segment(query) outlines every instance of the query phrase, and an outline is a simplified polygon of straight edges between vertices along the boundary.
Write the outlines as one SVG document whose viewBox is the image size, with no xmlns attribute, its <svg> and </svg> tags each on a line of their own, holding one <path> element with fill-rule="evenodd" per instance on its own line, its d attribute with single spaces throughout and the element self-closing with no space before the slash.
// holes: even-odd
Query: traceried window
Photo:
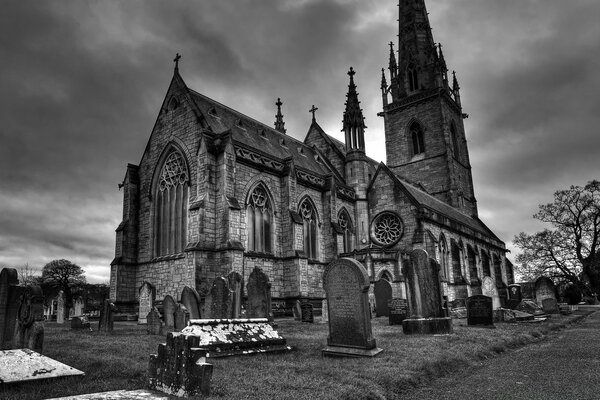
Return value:
<svg viewBox="0 0 600 400">
<path fill-rule="evenodd" d="M 407 75 L 409 91 L 412 92 L 418 90 L 419 86 L 418 75 L 418 73 L 415 67 L 411 64 L 408 68 L 407 71 Z"/>
<path fill-rule="evenodd" d="M 403 234 L 403 224 L 399 216 L 391 212 L 383 212 L 376 216 L 371 225 L 371 237 L 377 244 L 385 246 L 390 246 L 398 242 L 401 238 Z"/>
<path fill-rule="evenodd" d="M 307 197 L 302 203 L 300 207 L 300 214 L 303 220 L 304 244 L 304 253 L 311 259 L 318 259 L 318 246 L 317 233 L 318 224 L 316 212 L 310 200 Z"/>
<path fill-rule="evenodd" d="M 353 229 L 352 223 L 349 215 L 346 210 L 342 210 L 339 214 L 338 219 L 338 223 L 342 231 L 343 239 L 343 249 L 344 253 L 351 252 L 354 248 L 352 239 Z"/>
<path fill-rule="evenodd" d="M 263 185 L 258 185 L 251 193 L 248 198 L 246 208 L 246 222 L 248 243 L 247 250 L 252 251 L 270 253 L 272 252 L 272 242 L 273 210 L 266 190 Z"/>
<path fill-rule="evenodd" d="M 424 135 L 422 127 L 418 123 L 414 122 L 410 127 L 410 133 L 412 142 L 413 150 L 413 155 L 421 154 L 425 152 Z"/>
<path fill-rule="evenodd" d="M 154 230 L 155 256 L 159 256 L 179 253 L 183 251 L 186 241 L 188 186 L 189 178 L 185 162 L 180 152 L 173 150 L 166 158 L 162 166 L 155 189 L 155 225 Z"/>
</svg>

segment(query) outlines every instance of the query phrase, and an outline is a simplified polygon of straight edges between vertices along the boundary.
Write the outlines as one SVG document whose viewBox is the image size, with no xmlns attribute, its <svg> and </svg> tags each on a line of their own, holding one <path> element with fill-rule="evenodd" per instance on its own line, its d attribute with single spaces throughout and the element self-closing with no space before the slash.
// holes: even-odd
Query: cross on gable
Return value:
<svg viewBox="0 0 600 400">
<path fill-rule="evenodd" d="M 315 121 L 316 121 L 315 114 L 315 112 L 319 109 L 317 108 L 313 105 L 312 104 L 312 108 L 308 111 L 312 113 L 312 120 Z"/>
<path fill-rule="evenodd" d="M 178 69 L 178 65 L 180 58 L 181 60 L 181 55 L 178 53 L 176 53 L 176 56 L 173 61 L 175 62 L 175 69 Z"/>
</svg>

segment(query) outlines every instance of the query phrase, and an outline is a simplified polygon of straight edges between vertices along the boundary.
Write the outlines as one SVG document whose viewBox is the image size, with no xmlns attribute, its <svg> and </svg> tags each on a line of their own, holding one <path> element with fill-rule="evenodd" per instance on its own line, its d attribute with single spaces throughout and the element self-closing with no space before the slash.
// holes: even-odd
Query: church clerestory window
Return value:
<svg viewBox="0 0 600 400">
<path fill-rule="evenodd" d="M 305 199 L 300 206 L 300 214 L 303 220 L 304 246 L 304 251 L 309 259 L 318 259 L 318 248 L 317 231 L 318 225 L 315 208 L 308 199 Z"/>
<path fill-rule="evenodd" d="M 185 162 L 182 155 L 177 151 L 172 151 L 166 158 L 161 169 L 155 191 L 155 233 L 154 237 L 155 243 L 155 257 L 183 252 L 186 241 L 188 186 L 189 178 Z"/>
<path fill-rule="evenodd" d="M 410 133 L 412 142 L 413 150 L 413 155 L 417 155 L 425 152 L 424 133 L 422 127 L 418 123 L 414 122 L 410 128 Z"/>
<path fill-rule="evenodd" d="M 338 219 L 338 223 L 342 231 L 343 239 L 343 249 L 344 253 L 351 252 L 354 248 L 352 238 L 353 229 L 351 220 L 349 215 L 346 210 L 342 210 L 339 214 Z"/>
<path fill-rule="evenodd" d="M 272 231 L 273 221 L 273 209 L 269 200 L 266 189 L 262 185 L 258 185 L 251 193 L 248 198 L 246 208 L 246 223 L 248 242 L 247 250 L 251 251 L 267 253 L 272 253 L 273 245 Z"/>
</svg>

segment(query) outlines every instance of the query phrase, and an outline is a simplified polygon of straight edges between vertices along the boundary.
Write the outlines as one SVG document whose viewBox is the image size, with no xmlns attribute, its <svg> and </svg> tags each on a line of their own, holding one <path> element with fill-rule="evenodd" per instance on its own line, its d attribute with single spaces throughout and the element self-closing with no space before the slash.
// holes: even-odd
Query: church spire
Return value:
<svg viewBox="0 0 600 400">
<path fill-rule="evenodd" d="M 453 81 L 452 92 L 454 96 L 454 99 L 456 103 L 459 107 L 463 107 L 461 106 L 460 91 L 460 86 L 459 86 L 455 71 L 453 71 Z"/>
<path fill-rule="evenodd" d="M 286 131 L 285 126 L 284 128 L 285 122 L 283 120 L 283 115 L 281 112 L 281 105 L 283 104 L 280 99 L 281 98 L 278 98 L 276 103 L 275 104 L 277 107 L 277 114 L 275 115 L 276 119 L 274 125 L 276 130 L 284 134 L 286 133 Z"/>
<path fill-rule="evenodd" d="M 353 79 L 355 72 L 351 66 L 348 74 L 350 78 L 345 106 L 346 106 L 343 116 L 343 131 L 345 132 L 346 148 L 348 152 L 355 150 L 364 152 L 365 148 L 364 137 L 364 130 L 366 127 L 364 123 L 364 119 L 358 98 L 358 94 L 356 91 L 356 86 Z"/>
</svg>

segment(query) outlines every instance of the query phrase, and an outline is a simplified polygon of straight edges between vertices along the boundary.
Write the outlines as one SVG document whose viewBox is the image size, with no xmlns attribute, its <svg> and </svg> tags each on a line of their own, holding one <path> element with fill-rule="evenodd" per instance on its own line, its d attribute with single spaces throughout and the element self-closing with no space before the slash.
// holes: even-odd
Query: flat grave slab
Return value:
<svg viewBox="0 0 600 400">
<path fill-rule="evenodd" d="M 127 400 L 167 400 L 169 399 L 168 395 L 163 394 L 148 390 L 141 389 L 139 390 L 120 390 L 107 392 L 103 392 L 79 395 L 64 397 L 49 399 L 50 400 Z"/>
<path fill-rule="evenodd" d="M 8 350 L 0 351 L 0 383 L 9 383 L 36 380 L 69 376 L 84 375 L 84 372 L 76 369 L 33 351 L 28 349 L 17 349 L 13 350 Z"/>
</svg>

